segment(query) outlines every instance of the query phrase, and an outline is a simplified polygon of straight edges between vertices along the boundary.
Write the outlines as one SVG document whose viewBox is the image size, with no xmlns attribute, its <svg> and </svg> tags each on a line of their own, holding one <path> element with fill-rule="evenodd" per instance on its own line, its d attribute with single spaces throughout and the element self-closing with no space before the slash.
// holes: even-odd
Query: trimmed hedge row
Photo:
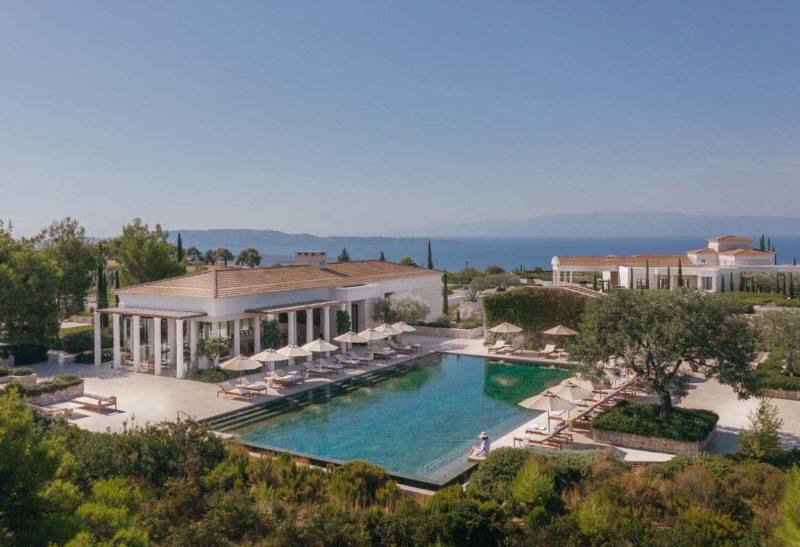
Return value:
<svg viewBox="0 0 800 547">
<path fill-rule="evenodd" d="M 35 372 L 32 369 L 26 368 L 16 368 L 0 367 L 0 377 L 7 376 L 14 376 L 18 377 L 31 375 Z"/>
<path fill-rule="evenodd" d="M 40 344 L 16 344 L 14 345 L 0 347 L 0 357 L 7 359 L 12 355 L 14 356 L 14 365 L 27 365 L 47 361 L 48 357 L 48 347 Z"/>
<path fill-rule="evenodd" d="M 20 384 L 16 382 L 9 382 L 7 391 L 12 386 L 16 387 L 21 395 L 28 397 L 35 397 L 47 393 L 52 393 L 74 386 L 82 384 L 84 380 L 78 376 L 70 375 L 55 376 L 52 380 L 41 381 L 35 385 L 28 386 Z"/>
<path fill-rule="evenodd" d="M 708 410 L 676 408 L 666 417 L 659 416 L 659 406 L 654 404 L 637 403 L 630 401 L 622 401 L 592 421 L 592 429 L 626 433 L 649 437 L 668 439 L 686 442 L 698 442 L 704 440 L 714 429 L 719 419 L 717 414 Z"/>
<path fill-rule="evenodd" d="M 784 363 L 785 355 L 784 351 L 772 351 L 769 356 L 758 368 L 762 388 L 771 390 L 800 391 L 800 377 L 796 376 L 790 376 L 783 374 L 782 369 Z"/>
<path fill-rule="evenodd" d="M 577 330 L 587 297 L 564 289 L 533 287 L 526 287 L 489 295 L 482 299 L 487 329 L 505 321 L 523 328 L 530 342 L 541 342 L 545 337 L 542 332 L 559 324 Z"/>
</svg>

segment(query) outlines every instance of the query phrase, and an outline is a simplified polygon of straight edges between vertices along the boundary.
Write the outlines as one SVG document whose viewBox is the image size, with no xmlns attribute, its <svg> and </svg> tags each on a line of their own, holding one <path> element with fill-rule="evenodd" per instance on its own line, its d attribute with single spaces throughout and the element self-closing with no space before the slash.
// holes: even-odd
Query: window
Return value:
<svg viewBox="0 0 800 547">
<path fill-rule="evenodd" d="M 701 278 L 702 284 L 702 288 L 705 290 L 712 290 L 712 277 L 705 277 L 705 276 Z"/>
</svg>

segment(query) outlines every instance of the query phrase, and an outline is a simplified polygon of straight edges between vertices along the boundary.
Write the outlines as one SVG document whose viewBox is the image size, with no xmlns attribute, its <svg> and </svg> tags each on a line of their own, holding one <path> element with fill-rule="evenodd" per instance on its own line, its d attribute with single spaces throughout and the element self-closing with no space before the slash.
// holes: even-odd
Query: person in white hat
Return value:
<svg viewBox="0 0 800 547">
<path fill-rule="evenodd" d="M 470 457 L 477 458 L 485 458 L 488 454 L 490 450 L 490 443 L 488 434 L 484 430 L 479 436 L 481 441 L 480 445 L 474 446 L 470 455 Z"/>
</svg>

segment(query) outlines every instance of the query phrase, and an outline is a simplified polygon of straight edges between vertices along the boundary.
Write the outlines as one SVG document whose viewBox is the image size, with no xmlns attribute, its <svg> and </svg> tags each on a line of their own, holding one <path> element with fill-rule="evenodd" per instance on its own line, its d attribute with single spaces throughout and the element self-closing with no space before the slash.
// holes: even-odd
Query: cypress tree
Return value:
<svg viewBox="0 0 800 547">
<path fill-rule="evenodd" d="M 379 260 L 383 262 L 387 261 L 386 260 L 385 257 L 384 252 L 385 251 L 381 250 Z"/>
<path fill-rule="evenodd" d="M 794 291 L 793 274 L 789 272 L 789 297 L 792 298 L 794 297 Z"/>
<path fill-rule="evenodd" d="M 632 266 L 629 270 L 629 289 L 633 289 L 634 285 L 633 280 L 633 269 Z"/>
<path fill-rule="evenodd" d="M 725 291 L 725 277 L 723 276 L 719 279 L 721 279 L 720 292 L 724 293 Z"/>
<path fill-rule="evenodd" d="M 177 240 L 176 253 L 176 257 L 179 262 L 183 262 L 185 257 L 185 252 L 183 248 L 181 233 L 178 233 Z"/>
<path fill-rule="evenodd" d="M 667 273 L 667 280 L 666 287 L 667 289 L 671 289 L 671 268 L 672 267 L 668 266 Z"/>
<path fill-rule="evenodd" d="M 432 255 L 431 242 L 429 239 L 428 243 L 427 252 L 427 268 L 430 270 L 434 269 L 433 266 Z"/>
<path fill-rule="evenodd" d="M 114 288 L 119 290 L 120 286 L 120 280 L 119 269 L 115 270 L 114 281 Z M 119 307 L 119 298 L 115 291 L 115 307 Z"/>
<path fill-rule="evenodd" d="M 649 260 L 646 260 L 645 279 L 644 288 L 648 289 L 650 288 L 649 277 Z"/>
<path fill-rule="evenodd" d="M 746 288 L 745 281 L 746 280 L 744 275 L 740 273 L 739 287 L 739 291 L 741 292 L 745 292 Z"/>
<path fill-rule="evenodd" d="M 733 272 L 731 271 L 729 276 L 729 280 L 730 292 L 734 292 L 735 291 L 734 284 Z"/>
<path fill-rule="evenodd" d="M 683 285 L 683 281 L 682 262 L 680 258 L 678 261 L 677 281 L 677 285 L 679 288 L 684 286 Z"/>
<path fill-rule="evenodd" d="M 443 285 L 442 292 L 442 315 L 446 316 L 449 314 L 448 289 L 447 270 L 445 268 L 442 278 Z"/>
<path fill-rule="evenodd" d="M 108 307 L 108 285 L 104 265 L 104 259 L 102 251 L 102 244 L 99 246 L 100 254 L 98 262 L 97 275 L 97 283 L 96 306 L 97 309 L 103 309 Z M 104 328 L 108 325 L 108 314 L 100 314 L 101 327 Z"/>
<path fill-rule="evenodd" d="M 760 239 L 759 246 L 759 250 L 763 251 L 767 250 L 765 248 L 765 238 L 764 234 L 762 234 Z"/>
<path fill-rule="evenodd" d="M 771 237 L 768 237 L 767 240 L 766 249 L 768 250 L 772 249 L 771 241 Z"/>
<path fill-rule="evenodd" d="M 351 260 L 348 250 L 344 246 L 338 258 L 338 262 L 350 262 Z"/>
<path fill-rule="evenodd" d="M 593 273 L 593 279 L 592 286 L 593 290 L 597 291 L 597 273 L 595 270 Z"/>
</svg>

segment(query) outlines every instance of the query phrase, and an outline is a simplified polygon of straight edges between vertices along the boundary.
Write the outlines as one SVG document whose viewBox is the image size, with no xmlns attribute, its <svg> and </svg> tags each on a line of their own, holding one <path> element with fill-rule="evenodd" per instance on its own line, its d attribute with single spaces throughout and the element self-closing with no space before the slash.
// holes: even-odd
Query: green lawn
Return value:
<svg viewBox="0 0 800 547">
<path fill-rule="evenodd" d="M 719 418 L 717 414 L 711 411 L 696 409 L 674 408 L 670 414 L 666 417 L 659 416 L 659 406 L 652 404 L 638 403 L 624 400 L 592 421 L 592 429 L 613 431 L 651 437 L 670 439 L 687 442 L 704 440 L 713 430 Z"/>
<path fill-rule="evenodd" d="M 800 307 L 800 298 L 789 299 L 783 295 L 774 293 L 731 292 L 733 293 L 722 293 L 721 296 L 731 299 L 740 304 L 747 312 L 752 312 L 753 306 L 773 306 Z"/>
<path fill-rule="evenodd" d="M 92 331 L 94 325 L 88 324 L 89 325 L 84 325 L 60 329 L 59 334 L 59 338 L 63 338 L 65 335 L 79 333 L 77 332 Z"/>
</svg>

